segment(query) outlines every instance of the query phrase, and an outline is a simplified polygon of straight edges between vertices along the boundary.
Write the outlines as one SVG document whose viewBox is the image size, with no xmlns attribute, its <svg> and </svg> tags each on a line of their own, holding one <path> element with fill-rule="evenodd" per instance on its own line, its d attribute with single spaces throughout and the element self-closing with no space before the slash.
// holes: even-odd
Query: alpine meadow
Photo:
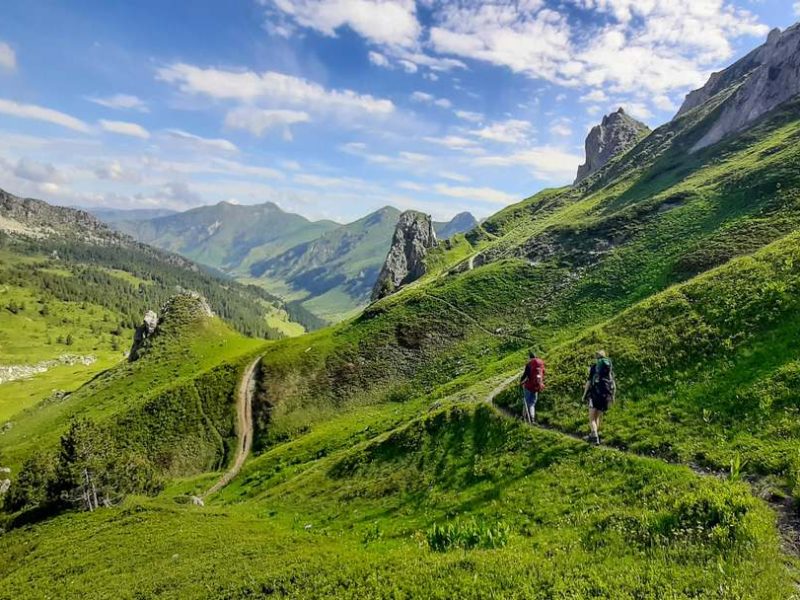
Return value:
<svg viewBox="0 0 800 600">
<path fill-rule="evenodd" d="M 316 0 L 122 5 L 11 1 L 0 38 L 0 223 L 0 600 L 76 599 L 417 598 L 430 599 L 800 600 L 800 24 L 789 2 L 713 0 L 663 2 L 589 1 Z"/>
</svg>

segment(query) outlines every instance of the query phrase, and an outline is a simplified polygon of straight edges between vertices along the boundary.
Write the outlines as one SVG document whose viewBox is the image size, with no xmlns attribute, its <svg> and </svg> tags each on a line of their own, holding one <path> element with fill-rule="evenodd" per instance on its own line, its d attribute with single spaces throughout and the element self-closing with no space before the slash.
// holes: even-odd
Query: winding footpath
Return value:
<svg viewBox="0 0 800 600">
<path fill-rule="evenodd" d="M 250 363 L 243 373 L 237 393 L 237 401 L 236 405 L 238 421 L 237 426 L 238 439 L 236 453 L 233 463 L 230 467 L 211 488 L 204 492 L 200 498 L 205 499 L 225 487 L 240 471 L 251 449 L 253 437 L 252 402 L 255 386 L 255 370 L 261 358 L 260 356 Z"/>
<path fill-rule="evenodd" d="M 786 553 L 795 557 L 800 557 L 800 517 L 791 499 L 777 498 L 762 498 L 775 512 L 777 516 L 777 526 L 781 536 L 783 549 Z M 514 375 L 505 379 L 489 392 L 484 401 L 492 406 L 506 417 L 522 421 L 528 426 L 554 432 L 588 444 L 582 435 L 562 430 L 537 421 L 531 425 L 509 409 L 495 404 L 496 397 L 518 379 L 519 375 Z M 697 476 L 722 478 L 728 476 L 727 472 L 706 469 L 694 464 L 667 461 L 656 456 L 635 453 L 628 450 L 612 446 L 608 447 L 623 453 L 643 458 L 658 460 L 677 466 L 684 466 L 690 468 Z M 755 479 L 749 482 L 754 483 Z"/>
</svg>

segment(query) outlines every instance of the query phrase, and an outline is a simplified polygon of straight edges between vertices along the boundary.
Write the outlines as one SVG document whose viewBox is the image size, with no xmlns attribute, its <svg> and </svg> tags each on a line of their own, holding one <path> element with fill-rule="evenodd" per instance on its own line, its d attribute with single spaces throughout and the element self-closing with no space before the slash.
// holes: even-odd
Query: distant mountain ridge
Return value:
<svg viewBox="0 0 800 600">
<path fill-rule="evenodd" d="M 276 255 L 300 243 L 308 241 L 337 226 L 333 221 L 323 221 L 313 222 L 299 215 L 285 212 L 272 202 L 256 205 L 241 205 L 221 202 L 215 205 L 204 206 L 162 217 L 143 220 L 129 220 L 114 222 L 113 226 L 141 241 L 182 255 L 215 268 L 229 272 L 245 269 L 251 262 Z"/>
<path fill-rule="evenodd" d="M 367 304 L 370 294 L 389 249 L 396 224 L 401 213 L 398 209 L 387 206 L 351 223 L 342 225 L 331 221 L 311 221 L 299 215 L 286 212 L 272 202 L 256 205 L 237 205 L 224 202 L 165 216 L 141 220 L 125 219 L 123 214 L 113 213 L 111 225 L 143 242 L 183 255 L 250 283 L 254 283 L 292 303 L 298 303 L 325 321 L 338 321 Z M 433 223 L 438 238 L 445 239 L 472 229 L 478 223 L 473 215 L 464 211 L 449 221 Z"/>
</svg>

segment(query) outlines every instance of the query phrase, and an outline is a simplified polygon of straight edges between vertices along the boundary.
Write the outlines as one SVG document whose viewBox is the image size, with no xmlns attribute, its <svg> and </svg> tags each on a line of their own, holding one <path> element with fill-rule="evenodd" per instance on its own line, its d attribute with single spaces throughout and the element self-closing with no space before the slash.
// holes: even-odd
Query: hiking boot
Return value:
<svg viewBox="0 0 800 600">
<path fill-rule="evenodd" d="M 598 445 L 600 444 L 600 441 L 599 436 L 595 436 L 594 434 L 590 434 L 585 438 L 588 443 Z"/>
</svg>

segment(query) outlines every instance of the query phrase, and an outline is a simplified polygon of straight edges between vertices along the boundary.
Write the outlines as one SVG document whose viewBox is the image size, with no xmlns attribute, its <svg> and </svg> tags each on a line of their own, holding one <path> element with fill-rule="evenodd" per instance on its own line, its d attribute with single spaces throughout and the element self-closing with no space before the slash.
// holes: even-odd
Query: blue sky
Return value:
<svg viewBox="0 0 800 600">
<path fill-rule="evenodd" d="M 583 140 L 589 128 L 618 105 L 654 127 L 672 118 L 686 92 L 701 85 L 709 75 L 761 43 L 771 27 L 785 28 L 798 18 L 800 3 L 787 0 L 502 0 L 497 2 L 421 0 L 228 0 L 110 2 L 106 0 L 4 0 L 0 26 L 0 188 L 67 205 L 181 209 L 224 201 L 251 203 L 269 201 L 312 218 L 352 220 L 385 205 L 424 210 L 441 219 L 466 209 L 484 217 L 545 187 L 569 183 L 583 157 Z"/>
</svg>

